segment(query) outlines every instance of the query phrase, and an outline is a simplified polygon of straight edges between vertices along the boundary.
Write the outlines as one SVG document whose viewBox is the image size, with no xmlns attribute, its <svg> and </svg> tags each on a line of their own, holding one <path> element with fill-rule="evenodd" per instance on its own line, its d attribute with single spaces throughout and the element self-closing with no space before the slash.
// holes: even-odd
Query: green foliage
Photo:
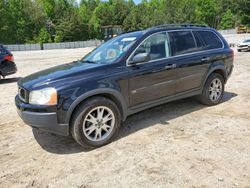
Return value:
<svg viewBox="0 0 250 188">
<path fill-rule="evenodd" d="M 240 22 L 243 24 L 250 26 L 250 1 L 248 0 L 239 0 L 238 4 L 240 17 Z"/>
<path fill-rule="evenodd" d="M 222 15 L 221 24 L 220 28 L 223 29 L 229 29 L 234 27 L 235 23 L 235 18 L 231 10 L 227 10 L 225 13 L 225 14 Z"/>
<path fill-rule="evenodd" d="M 76 0 L 0 0 L 0 43 L 10 44 L 21 43 L 34 43 L 76 41 L 92 39 L 96 38 L 100 39 L 102 37 L 101 30 L 101 26 L 110 25 L 122 25 L 125 31 L 130 31 L 147 28 L 156 25 L 167 23 L 191 23 L 204 24 L 219 29 L 229 29 L 241 24 L 250 25 L 250 0 L 143 0 L 137 5 L 131 0 L 109 0 L 105 1 L 97 0 L 82 0 L 78 5 Z"/>
<path fill-rule="evenodd" d="M 35 38 L 35 40 L 36 42 L 41 44 L 44 43 L 48 43 L 52 42 L 50 33 L 44 28 L 42 28 L 39 32 L 38 36 Z"/>
<path fill-rule="evenodd" d="M 56 27 L 57 34 L 57 36 L 59 32 L 61 36 L 63 41 L 75 41 L 80 40 L 80 41 L 89 39 L 87 29 L 88 31 L 88 26 L 82 22 L 81 23 L 81 19 L 78 17 L 77 17 L 76 13 L 70 13 L 72 14 L 65 15 L 65 17 L 59 20 L 58 19 L 58 23 Z"/>
<path fill-rule="evenodd" d="M 217 17 L 219 12 L 218 0 L 197 0 L 197 7 L 195 11 L 195 15 L 197 15 L 196 19 L 197 23 L 198 21 L 202 24 L 206 24 L 208 25 L 216 28 L 217 26 L 217 22 L 219 17 Z"/>
</svg>

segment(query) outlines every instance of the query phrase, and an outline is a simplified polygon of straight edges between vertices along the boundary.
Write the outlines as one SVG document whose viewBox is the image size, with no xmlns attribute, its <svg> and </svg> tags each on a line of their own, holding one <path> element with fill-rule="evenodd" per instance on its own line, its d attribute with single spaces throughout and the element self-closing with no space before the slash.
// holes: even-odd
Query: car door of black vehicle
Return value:
<svg viewBox="0 0 250 188">
<path fill-rule="evenodd" d="M 132 54 L 128 60 L 129 77 L 129 106 L 133 107 L 140 104 L 156 100 L 163 97 L 170 96 L 175 94 L 175 82 L 176 80 L 175 65 L 168 62 L 168 58 L 170 54 L 168 38 L 166 32 L 161 32 L 152 35 L 143 41 L 138 47 Z M 133 57 L 139 54 L 142 54 L 146 52 L 149 56 L 149 61 L 134 64 L 130 64 L 129 62 L 133 62 Z"/>
<path fill-rule="evenodd" d="M 199 52 L 200 50 L 198 45 L 191 30 L 182 30 L 180 31 L 171 31 L 168 33 L 171 46 L 171 50 L 173 58 L 173 63 L 176 64 L 177 75 L 176 90 L 176 94 L 187 91 L 191 91 L 197 89 L 199 89 L 202 83 L 204 77 L 209 67 L 210 57 L 204 54 Z"/>
</svg>

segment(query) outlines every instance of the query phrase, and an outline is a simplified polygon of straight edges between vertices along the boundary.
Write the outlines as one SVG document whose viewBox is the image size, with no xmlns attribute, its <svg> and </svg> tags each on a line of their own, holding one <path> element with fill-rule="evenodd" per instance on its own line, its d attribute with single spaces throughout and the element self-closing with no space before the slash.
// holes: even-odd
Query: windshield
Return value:
<svg viewBox="0 0 250 188">
<path fill-rule="evenodd" d="M 243 43 L 250 43 L 250 39 L 246 40 L 244 40 Z"/>
<path fill-rule="evenodd" d="M 125 34 L 120 36 L 114 37 L 116 38 L 111 39 L 100 46 L 94 50 L 82 59 L 83 62 L 91 63 L 106 64 L 110 64 L 114 62 L 126 52 L 138 39 L 138 38 L 142 36 L 142 34 L 136 33 L 128 33 L 130 34 Z"/>
</svg>

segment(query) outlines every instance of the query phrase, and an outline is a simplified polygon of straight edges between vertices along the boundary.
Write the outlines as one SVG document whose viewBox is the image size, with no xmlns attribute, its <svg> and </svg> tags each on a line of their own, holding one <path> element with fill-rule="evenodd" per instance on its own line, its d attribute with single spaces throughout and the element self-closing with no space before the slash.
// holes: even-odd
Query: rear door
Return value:
<svg viewBox="0 0 250 188">
<path fill-rule="evenodd" d="M 176 93 L 179 93 L 195 89 L 200 87 L 204 76 L 206 72 L 208 69 L 208 59 L 201 54 L 193 54 L 198 51 L 197 50 L 197 44 L 194 38 L 193 34 L 191 30 L 182 30 L 178 31 L 170 31 L 169 34 L 170 41 L 172 54 L 174 60 L 177 67 L 177 74 Z"/>
</svg>

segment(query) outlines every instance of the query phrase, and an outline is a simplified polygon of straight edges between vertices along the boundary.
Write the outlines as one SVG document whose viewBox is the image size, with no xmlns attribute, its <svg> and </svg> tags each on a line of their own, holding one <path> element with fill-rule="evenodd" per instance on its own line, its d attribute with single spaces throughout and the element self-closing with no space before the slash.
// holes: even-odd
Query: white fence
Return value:
<svg viewBox="0 0 250 188">
<path fill-rule="evenodd" d="M 41 50 L 41 45 L 39 44 L 23 44 L 21 45 L 3 45 L 9 49 L 11 51 L 24 51 L 37 50 Z"/>
<path fill-rule="evenodd" d="M 219 30 L 219 31 L 222 35 L 233 34 L 237 34 L 236 29 L 229 29 L 227 30 Z"/>
<path fill-rule="evenodd" d="M 101 43 L 101 41 L 97 40 L 91 40 L 87 41 L 72 42 L 56 43 L 47 43 L 43 44 L 43 48 L 44 50 L 55 49 L 59 49 L 76 48 L 81 48 L 86 47 L 99 46 Z"/>
<path fill-rule="evenodd" d="M 237 34 L 236 29 L 230 29 L 228 30 L 219 30 L 219 31 L 227 41 L 230 44 L 237 44 L 244 41 L 246 39 L 250 39 L 250 33 L 247 33 Z"/>
<path fill-rule="evenodd" d="M 233 44 L 237 44 L 244 41 L 246 39 L 250 39 L 250 34 L 224 34 L 223 36 L 227 41 L 230 45 L 230 43 Z"/>
<path fill-rule="evenodd" d="M 99 40 L 90 40 L 88 41 L 82 41 L 72 42 L 54 43 L 44 43 L 43 45 L 37 44 L 30 44 L 12 45 L 4 45 L 11 51 L 23 51 L 38 50 L 42 50 L 59 49 L 77 48 L 91 47 L 94 46 L 98 46 L 103 42 Z"/>
</svg>

